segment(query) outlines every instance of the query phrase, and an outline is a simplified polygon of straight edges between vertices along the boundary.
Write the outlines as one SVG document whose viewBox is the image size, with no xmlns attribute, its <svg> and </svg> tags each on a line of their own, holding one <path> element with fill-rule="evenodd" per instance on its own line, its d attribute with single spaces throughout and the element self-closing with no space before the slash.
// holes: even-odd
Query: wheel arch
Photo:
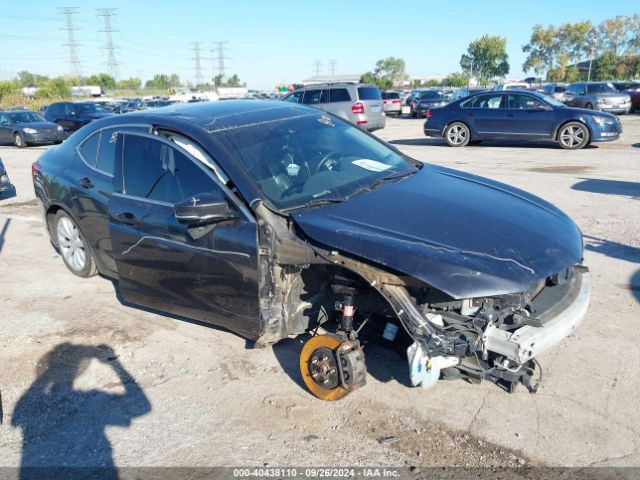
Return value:
<svg viewBox="0 0 640 480">
<path fill-rule="evenodd" d="M 586 122 L 581 119 L 569 118 L 571 119 L 566 119 L 561 122 L 556 128 L 553 135 L 553 139 L 558 142 L 559 138 L 559 133 L 562 128 L 566 125 L 570 123 L 578 123 L 584 126 L 587 130 L 589 137 L 587 144 L 590 142 L 592 137 L 593 137 L 593 133 L 590 127 Z"/>
<path fill-rule="evenodd" d="M 465 125 L 468 129 L 470 134 L 470 141 L 479 136 L 477 134 L 471 126 L 469 122 L 461 119 L 455 119 L 446 123 L 442 129 L 441 133 L 441 137 L 445 139 L 445 133 L 447 129 L 451 124 L 456 123 L 461 123 Z"/>
</svg>

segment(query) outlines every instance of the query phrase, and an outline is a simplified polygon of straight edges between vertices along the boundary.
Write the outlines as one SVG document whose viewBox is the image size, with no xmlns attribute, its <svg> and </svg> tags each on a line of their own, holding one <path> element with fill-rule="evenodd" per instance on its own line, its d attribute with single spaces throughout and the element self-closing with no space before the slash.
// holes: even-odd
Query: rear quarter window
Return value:
<svg viewBox="0 0 640 480">
<path fill-rule="evenodd" d="M 358 94 L 359 100 L 381 100 L 381 95 L 379 89 L 375 87 L 358 87 Z"/>
<path fill-rule="evenodd" d="M 335 102 L 352 101 L 351 96 L 346 88 L 335 88 L 330 90 L 330 102 Z"/>
</svg>

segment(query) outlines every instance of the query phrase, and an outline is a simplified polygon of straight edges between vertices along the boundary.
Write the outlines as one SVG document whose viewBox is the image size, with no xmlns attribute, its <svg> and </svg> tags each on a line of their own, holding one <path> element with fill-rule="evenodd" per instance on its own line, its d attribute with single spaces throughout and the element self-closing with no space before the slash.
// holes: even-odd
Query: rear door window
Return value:
<svg viewBox="0 0 640 480">
<path fill-rule="evenodd" d="M 351 97 L 347 88 L 334 88 L 330 90 L 330 102 L 341 102 L 345 101 L 347 102 L 352 101 Z"/>
<path fill-rule="evenodd" d="M 200 193 L 211 192 L 219 188 L 200 166 L 196 165 L 191 159 L 173 147 L 155 139 L 133 135 L 126 135 L 124 140 L 123 163 L 124 188 L 127 195 L 173 204 Z"/>
<path fill-rule="evenodd" d="M 326 103 L 326 90 L 315 89 L 313 90 L 308 90 L 304 92 L 303 102 L 301 103 L 308 104 L 312 104 L 310 105 L 321 103 Z"/>
<path fill-rule="evenodd" d="M 464 106 L 472 108 L 494 109 L 503 108 L 503 94 L 496 94 L 494 95 L 483 95 L 475 97 L 467 104 Z"/>
<path fill-rule="evenodd" d="M 379 89 L 375 87 L 358 87 L 358 94 L 359 100 L 381 100 L 381 95 Z"/>
</svg>

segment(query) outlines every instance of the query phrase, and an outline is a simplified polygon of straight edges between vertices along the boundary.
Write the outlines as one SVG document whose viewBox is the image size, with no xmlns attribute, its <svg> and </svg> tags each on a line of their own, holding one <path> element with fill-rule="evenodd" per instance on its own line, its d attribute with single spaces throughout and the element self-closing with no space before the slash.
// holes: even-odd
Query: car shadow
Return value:
<svg viewBox="0 0 640 480">
<path fill-rule="evenodd" d="M 640 143 L 636 143 L 632 144 L 632 147 L 636 148 L 640 148 Z"/>
<path fill-rule="evenodd" d="M 5 239 L 6 233 L 11 222 L 11 219 L 6 219 L 1 229 L 0 230 L 0 252 L 1 254 L 5 241 Z"/>
<path fill-rule="evenodd" d="M 602 194 L 609 194 L 634 197 L 640 197 L 640 183 L 634 182 L 615 180 L 593 179 L 581 179 L 581 181 L 573 185 L 571 189 L 579 191 Z"/>
<path fill-rule="evenodd" d="M 396 351 L 374 343 L 368 343 L 363 347 L 368 374 L 383 383 L 395 381 L 404 386 L 411 387 L 406 358 L 399 355 Z M 304 334 L 291 339 L 282 340 L 272 346 L 274 355 L 283 370 L 295 384 L 308 393 L 300 371 L 299 357 L 305 342 L 310 338 L 310 334 Z"/>
<path fill-rule="evenodd" d="M 640 248 L 588 235 L 583 235 L 586 250 L 602 254 L 612 258 L 623 260 L 636 263 L 640 263 Z"/>
<path fill-rule="evenodd" d="M 56 346 L 42 357 L 36 364 L 37 378 L 16 403 L 11 419 L 11 426 L 22 429 L 23 439 L 19 479 L 24 480 L 45 478 L 68 479 L 75 478 L 118 479 L 118 473 L 114 463 L 111 444 L 106 433 L 107 426 L 129 427 L 133 419 L 149 413 L 153 408 L 140 386 L 120 362 L 113 349 L 107 345 L 88 345 L 63 343 Z M 74 388 L 74 383 L 94 360 L 108 366 L 119 380 L 115 383 L 97 385 L 91 390 Z M 107 391 L 115 386 L 119 389 L 118 393 Z"/>
<path fill-rule="evenodd" d="M 631 292 L 637 301 L 640 303 L 640 270 L 639 270 L 630 278 L 629 287 L 631 291 Z"/>
</svg>

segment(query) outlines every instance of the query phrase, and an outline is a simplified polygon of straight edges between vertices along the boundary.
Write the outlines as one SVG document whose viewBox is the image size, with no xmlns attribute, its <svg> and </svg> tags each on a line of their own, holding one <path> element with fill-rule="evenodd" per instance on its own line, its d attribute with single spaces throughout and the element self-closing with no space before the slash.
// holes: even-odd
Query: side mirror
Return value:
<svg viewBox="0 0 640 480">
<path fill-rule="evenodd" d="M 226 200 L 218 195 L 207 193 L 202 193 L 193 196 L 174 205 L 174 213 L 178 222 L 184 224 L 201 226 L 237 218 L 236 212 L 232 211 Z"/>
<path fill-rule="evenodd" d="M 541 111 L 550 111 L 553 109 L 550 106 L 541 104 L 536 107 L 536 110 Z"/>
</svg>

